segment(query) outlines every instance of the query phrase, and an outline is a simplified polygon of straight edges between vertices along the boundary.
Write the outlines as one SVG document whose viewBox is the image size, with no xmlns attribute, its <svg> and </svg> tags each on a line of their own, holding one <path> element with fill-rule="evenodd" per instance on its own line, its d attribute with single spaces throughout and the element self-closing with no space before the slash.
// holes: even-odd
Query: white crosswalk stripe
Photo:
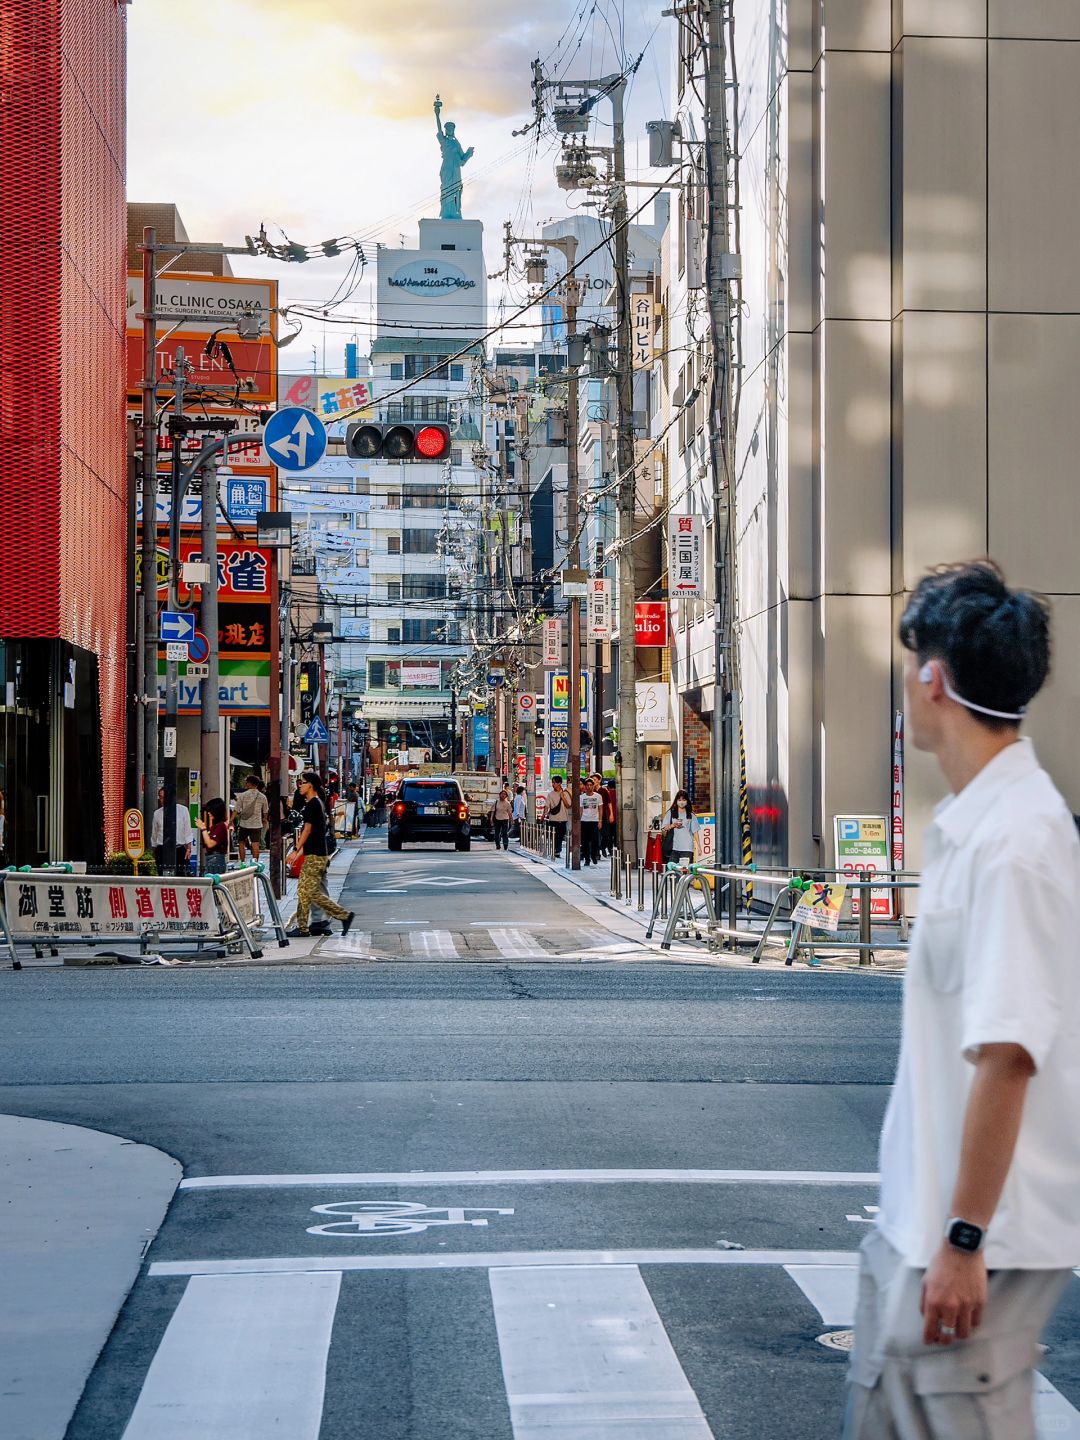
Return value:
<svg viewBox="0 0 1080 1440">
<path fill-rule="evenodd" d="M 453 940 L 451 932 L 443 930 L 410 931 L 410 941 L 413 953 L 421 956 L 445 959 L 457 959 L 461 958 Z"/>
<path fill-rule="evenodd" d="M 546 952 L 530 931 L 516 928 L 488 928 L 487 932 L 493 944 L 502 956 L 512 959 L 517 958 L 530 958 Z"/>
<path fill-rule="evenodd" d="M 323 1273 L 191 1277 L 154 1356 L 123 1440 L 264 1440 L 269 1435 L 287 1436 L 291 1440 L 318 1440 L 322 1419 L 327 1358 L 341 1282 L 341 1274 Z"/>
<path fill-rule="evenodd" d="M 321 947 L 320 953 L 334 953 L 369 959 L 373 958 L 372 949 L 372 936 L 370 931 L 351 930 L 345 935 L 335 934 Z"/>
<path fill-rule="evenodd" d="M 651 1440 L 713 1440 L 712 1434 L 637 1266 L 579 1266 L 530 1269 L 492 1269 L 489 1278 L 504 1378 L 515 1440 L 581 1440 L 582 1436 L 648 1435 Z"/>
</svg>

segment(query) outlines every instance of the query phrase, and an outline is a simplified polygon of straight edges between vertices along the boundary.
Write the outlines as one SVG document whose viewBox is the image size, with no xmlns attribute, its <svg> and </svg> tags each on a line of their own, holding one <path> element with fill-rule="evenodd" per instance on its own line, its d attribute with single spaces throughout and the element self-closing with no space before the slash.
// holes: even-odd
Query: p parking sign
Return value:
<svg viewBox="0 0 1080 1440">
<path fill-rule="evenodd" d="M 889 825 L 885 816 L 834 816 L 835 865 L 838 871 L 855 879 L 864 879 L 891 868 L 889 845 Z M 889 889 L 883 888 L 869 891 L 871 916 L 889 917 L 893 914 Z M 853 891 L 851 905 L 853 918 L 858 916 L 860 905 L 867 892 L 861 889 Z"/>
</svg>

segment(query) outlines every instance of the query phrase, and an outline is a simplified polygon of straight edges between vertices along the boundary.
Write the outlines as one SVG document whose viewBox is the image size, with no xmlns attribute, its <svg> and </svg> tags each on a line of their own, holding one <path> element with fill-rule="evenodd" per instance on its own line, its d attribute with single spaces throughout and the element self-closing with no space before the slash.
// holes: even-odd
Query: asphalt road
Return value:
<svg viewBox="0 0 1080 1440">
<path fill-rule="evenodd" d="M 47 970 L 0 974 L 0 1110 L 97 1127 L 157 1146 L 182 1160 L 186 1177 L 76 1413 L 68 1440 L 251 1440 L 274 1433 L 292 1440 L 510 1440 L 606 1437 L 692 1440 L 835 1436 L 842 1402 L 844 1355 L 817 1341 L 850 1322 L 851 1259 L 873 1206 L 876 1139 L 895 1059 L 901 989 L 893 976 L 748 971 L 554 958 L 529 963 L 390 962 L 259 970 Z M 473 886 L 411 887 L 395 916 L 459 934 L 513 910 L 557 925 L 566 907 L 524 871 L 478 905 Z M 1071 1293 L 1052 1333 L 1043 1372 L 1069 1400 L 1080 1402 L 1077 1296 Z M 358 867 L 348 881 L 347 903 L 373 904 L 371 875 Z M 483 852 L 452 857 L 462 877 L 505 862 Z"/>
</svg>

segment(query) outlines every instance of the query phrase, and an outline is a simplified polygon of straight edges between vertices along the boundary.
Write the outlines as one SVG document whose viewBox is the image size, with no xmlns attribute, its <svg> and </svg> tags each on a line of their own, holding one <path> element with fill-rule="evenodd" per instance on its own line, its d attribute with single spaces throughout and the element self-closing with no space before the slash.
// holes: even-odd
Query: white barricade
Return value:
<svg viewBox="0 0 1080 1440">
<path fill-rule="evenodd" d="M 217 875 L 194 877 L 91 875 L 60 868 L 5 870 L 0 885 L 0 920 L 13 968 L 20 969 L 19 947 L 56 954 L 59 946 L 100 946 L 135 941 L 143 954 L 149 946 L 194 946 L 196 950 L 242 943 L 253 959 L 263 954 L 254 932 L 260 916 L 259 891 L 280 946 L 289 944 L 267 875 L 259 864 Z"/>
</svg>

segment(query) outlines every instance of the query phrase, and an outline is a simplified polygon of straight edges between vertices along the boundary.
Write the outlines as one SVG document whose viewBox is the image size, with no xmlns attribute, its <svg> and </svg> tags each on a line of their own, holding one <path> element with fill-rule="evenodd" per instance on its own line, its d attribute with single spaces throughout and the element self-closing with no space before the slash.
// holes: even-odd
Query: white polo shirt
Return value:
<svg viewBox="0 0 1080 1440">
<path fill-rule="evenodd" d="M 900 1060 L 881 1136 L 880 1229 L 911 1266 L 926 1267 L 941 1245 L 958 1171 L 965 1111 L 980 1044 L 1011 1042 L 1025 1047 L 1037 1069 L 1028 1087 L 1019 1137 L 998 1209 L 988 1229 L 985 1251 L 987 1268 L 1056 1269 L 1080 1265 L 1080 971 L 1077 935 L 1080 898 L 1080 843 L 1072 816 L 1025 738 L 1001 751 L 961 792 L 942 801 L 927 832 L 919 911 L 905 980 Z"/>
</svg>

